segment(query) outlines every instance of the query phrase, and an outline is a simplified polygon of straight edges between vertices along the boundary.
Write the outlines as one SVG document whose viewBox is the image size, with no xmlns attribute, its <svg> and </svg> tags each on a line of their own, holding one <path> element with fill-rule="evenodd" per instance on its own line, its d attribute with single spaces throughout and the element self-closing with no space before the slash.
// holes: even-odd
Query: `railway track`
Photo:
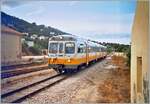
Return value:
<svg viewBox="0 0 150 104">
<path fill-rule="evenodd" d="M 6 92 L 8 93 L 3 93 L 1 96 L 1 98 L 2 102 L 7 103 L 19 103 L 26 99 L 27 98 L 32 96 L 44 90 L 45 89 L 50 87 L 62 81 L 63 80 L 64 80 L 69 77 L 67 74 L 67 76 L 59 74 L 52 76 L 41 80 L 33 83 L 29 85 L 27 85 L 23 87 L 16 89 L 12 91 Z M 92 64 L 87 67 L 88 68 L 91 67 L 96 64 Z M 82 71 L 82 69 L 76 73 L 73 73 L 73 75 L 77 74 L 77 73 Z M 82 68 L 85 69 L 86 69 L 86 68 Z M 72 75 L 71 73 L 70 75 Z"/>
<path fill-rule="evenodd" d="M 18 68 L 26 67 L 31 66 L 33 66 L 40 65 L 35 63 L 29 62 L 27 63 L 14 65 L 5 66 L 1 66 L 1 69 L 4 70 L 10 70 Z"/>
<path fill-rule="evenodd" d="M 36 82 L 29 85 L 27 85 L 25 86 L 14 90 L 3 94 L 1 96 L 1 101 L 4 103 L 19 103 L 26 99 L 27 98 L 32 96 L 40 92 L 45 89 L 50 87 L 60 82 L 68 77 L 68 76 L 63 75 L 59 74 L 52 76 Z"/>
<path fill-rule="evenodd" d="M 1 77 L 2 79 L 11 77 L 19 75 L 28 73 L 35 72 L 48 69 L 48 68 L 46 65 L 45 67 L 33 68 L 29 69 L 17 70 L 11 70 L 3 72 L 1 72 Z"/>
</svg>

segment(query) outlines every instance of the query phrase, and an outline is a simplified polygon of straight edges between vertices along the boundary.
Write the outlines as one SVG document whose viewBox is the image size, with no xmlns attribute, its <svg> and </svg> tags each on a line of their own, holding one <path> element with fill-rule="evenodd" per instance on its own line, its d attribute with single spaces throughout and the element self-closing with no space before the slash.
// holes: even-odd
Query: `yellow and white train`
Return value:
<svg viewBox="0 0 150 104">
<path fill-rule="evenodd" d="M 77 36 L 69 35 L 57 35 L 59 36 L 54 36 L 49 39 L 48 48 L 48 57 L 49 57 L 48 61 L 49 67 L 54 69 L 55 70 L 60 73 L 73 71 L 77 71 L 80 67 L 84 65 L 88 65 L 93 62 L 97 62 L 96 61 L 105 57 L 106 57 L 107 53 L 106 51 L 106 47 L 103 46 L 99 44 L 93 42 L 89 40 L 81 39 L 83 38 L 78 38 Z"/>
</svg>

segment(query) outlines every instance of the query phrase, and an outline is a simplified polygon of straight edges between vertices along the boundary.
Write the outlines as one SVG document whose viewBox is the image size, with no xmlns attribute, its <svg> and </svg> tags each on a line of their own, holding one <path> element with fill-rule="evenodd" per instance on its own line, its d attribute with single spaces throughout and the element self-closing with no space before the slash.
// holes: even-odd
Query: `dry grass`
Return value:
<svg viewBox="0 0 150 104">
<path fill-rule="evenodd" d="M 120 67 L 116 69 L 112 69 L 110 72 L 110 75 L 108 79 L 104 81 L 104 83 L 99 86 L 99 90 L 102 95 L 102 101 L 100 102 L 109 103 L 129 103 L 130 101 L 130 71 L 125 65 L 125 58 L 124 58 L 120 56 L 113 56 L 112 59 L 111 63 L 117 66 L 118 66 Z"/>
</svg>

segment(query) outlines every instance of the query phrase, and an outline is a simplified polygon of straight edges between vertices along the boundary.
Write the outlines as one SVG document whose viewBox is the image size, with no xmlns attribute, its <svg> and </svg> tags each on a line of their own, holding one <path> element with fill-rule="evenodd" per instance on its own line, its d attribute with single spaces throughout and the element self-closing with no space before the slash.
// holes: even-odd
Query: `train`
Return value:
<svg viewBox="0 0 150 104">
<path fill-rule="evenodd" d="M 93 42 L 93 41 L 77 37 L 78 36 L 70 35 L 59 35 L 55 36 L 51 36 L 53 37 L 49 38 L 48 47 L 48 64 L 49 68 L 52 68 L 59 73 L 66 73 L 70 72 L 77 71 L 83 66 L 87 66 L 97 61 L 106 57 L 107 55 L 106 47 L 97 43 Z"/>
</svg>

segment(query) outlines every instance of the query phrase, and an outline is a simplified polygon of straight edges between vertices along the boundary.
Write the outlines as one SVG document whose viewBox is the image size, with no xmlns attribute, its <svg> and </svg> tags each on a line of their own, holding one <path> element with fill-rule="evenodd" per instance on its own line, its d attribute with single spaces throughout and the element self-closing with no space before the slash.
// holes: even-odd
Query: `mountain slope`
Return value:
<svg viewBox="0 0 150 104">
<path fill-rule="evenodd" d="M 48 27 L 44 25 L 36 25 L 36 23 L 30 23 L 26 21 L 13 16 L 11 16 L 3 12 L 1 12 L 1 24 L 4 25 L 5 25 L 18 31 L 21 32 L 29 33 L 29 35 L 38 34 L 36 35 L 41 35 L 50 36 L 54 35 L 69 34 L 67 33 L 62 31 L 49 26 Z M 50 34 L 53 33 L 55 34 Z"/>
</svg>

